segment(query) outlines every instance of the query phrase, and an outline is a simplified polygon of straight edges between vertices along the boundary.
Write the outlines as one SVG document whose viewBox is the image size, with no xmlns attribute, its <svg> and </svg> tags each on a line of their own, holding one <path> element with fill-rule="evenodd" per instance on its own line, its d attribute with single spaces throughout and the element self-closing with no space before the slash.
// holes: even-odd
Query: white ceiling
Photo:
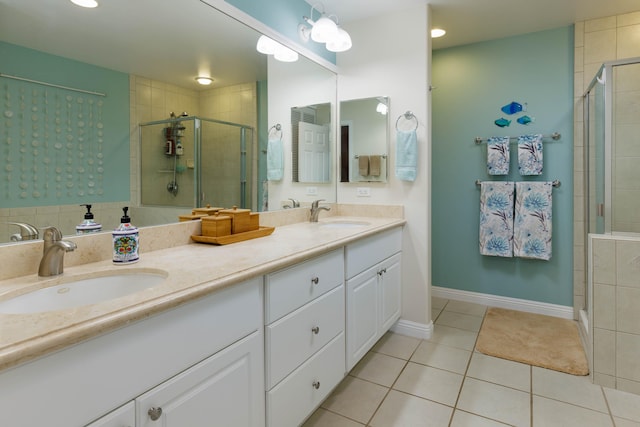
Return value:
<svg viewBox="0 0 640 427">
<path fill-rule="evenodd" d="M 447 32 L 446 36 L 433 40 L 433 49 L 443 48 L 566 26 L 578 21 L 621 14 L 640 10 L 640 1 L 636 0 L 322 0 L 327 13 L 335 13 L 347 31 L 349 22 L 399 9 L 426 3 L 430 4 L 432 13 L 432 27 L 444 28 Z M 310 5 L 315 2 L 309 0 Z"/>
<path fill-rule="evenodd" d="M 258 34 L 198 0 L 103 0 L 97 9 L 85 9 L 74 6 L 67 0 L 0 0 L 0 40 L 88 63 L 169 82 L 194 89 L 201 89 L 193 80 L 198 73 L 212 76 L 219 87 L 266 78 L 266 57 L 254 51 Z M 338 16 L 341 24 L 348 30 L 349 22 L 425 3 L 431 4 L 433 25 L 447 29 L 447 36 L 432 42 L 435 49 L 564 26 L 579 20 L 615 15 L 640 9 L 640 0 L 323 0 L 325 10 Z"/>
</svg>

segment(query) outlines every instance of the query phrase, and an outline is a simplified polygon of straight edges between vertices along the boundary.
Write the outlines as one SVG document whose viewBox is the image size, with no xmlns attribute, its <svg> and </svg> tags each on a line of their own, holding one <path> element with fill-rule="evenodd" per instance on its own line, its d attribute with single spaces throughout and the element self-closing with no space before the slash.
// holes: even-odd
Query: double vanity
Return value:
<svg viewBox="0 0 640 427">
<path fill-rule="evenodd" d="M 358 217 L 329 217 L 317 223 L 301 222 L 277 227 L 271 236 L 226 246 L 189 244 L 142 253 L 139 263 L 127 267 L 113 266 L 109 260 L 66 266 L 63 276 L 38 279 L 35 275 L 0 281 L 0 424 L 15 426 L 97 426 L 106 427 L 176 426 L 181 427 L 210 425 L 287 427 L 301 424 L 400 316 L 402 230 L 403 218 Z M 107 283 L 99 297 L 92 291 L 72 302 L 64 297 L 79 293 L 84 285 L 96 290 Z M 79 241 L 77 252 L 87 250 Z"/>
</svg>

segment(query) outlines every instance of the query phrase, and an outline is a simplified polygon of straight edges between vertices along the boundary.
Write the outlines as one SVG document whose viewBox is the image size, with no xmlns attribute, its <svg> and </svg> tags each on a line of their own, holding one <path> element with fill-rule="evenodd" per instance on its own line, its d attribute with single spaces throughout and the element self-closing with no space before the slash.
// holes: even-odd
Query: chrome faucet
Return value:
<svg viewBox="0 0 640 427">
<path fill-rule="evenodd" d="M 319 206 L 319 202 L 324 201 L 324 199 L 320 199 L 312 202 L 311 209 L 310 222 L 318 222 L 318 217 L 320 210 L 324 210 L 329 211 L 330 209 L 329 207 L 321 206 Z"/>
<path fill-rule="evenodd" d="M 291 208 L 299 208 L 300 206 L 300 205 L 299 201 L 293 198 L 289 198 L 289 201 L 290 199 L 292 203 Z"/>
<path fill-rule="evenodd" d="M 10 235 L 10 241 L 19 241 L 34 240 L 38 239 L 39 235 L 38 231 L 36 227 L 30 224 L 26 223 L 10 222 L 7 224 L 19 226 L 21 232 Z"/>
<path fill-rule="evenodd" d="M 43 228 L 43 237 L 44 241 L 43 256 L 40 263 L 38 275 L 41 276 L 51 276 L 58 275 L 63 273 L 63 269 L 64 253 L 75 250 L 77 246 L 74 242 L 62 240 L 62 234 L 59 229 L 53 226 Z"/>
</svg>

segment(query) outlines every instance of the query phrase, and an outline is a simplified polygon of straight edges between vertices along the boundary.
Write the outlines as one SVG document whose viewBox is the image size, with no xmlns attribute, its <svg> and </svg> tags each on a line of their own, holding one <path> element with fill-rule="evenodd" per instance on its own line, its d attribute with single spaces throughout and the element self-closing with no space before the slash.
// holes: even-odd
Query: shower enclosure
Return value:
<svg viewBox="0 0 640 427">
<path fill-rule="evenodd" d="M 233 207 L 256 209 L 256 188 L 252 183 L 256 182 L 256 150 L 254 142 L 254 128 L 245 125 L 200 117 L 183 116 L 140 124 L 140 197 L 142 206 L 183 207 L 187 209 L 209 205 L 228 208 Z"/>
<path fill-rule="evenodd" d="M 604 63 L 592 81 L 584 96 L 585 167 L 586 233 L 610 234 L 621 233 L 640 233 L 640 57 Z"/>
</svg>

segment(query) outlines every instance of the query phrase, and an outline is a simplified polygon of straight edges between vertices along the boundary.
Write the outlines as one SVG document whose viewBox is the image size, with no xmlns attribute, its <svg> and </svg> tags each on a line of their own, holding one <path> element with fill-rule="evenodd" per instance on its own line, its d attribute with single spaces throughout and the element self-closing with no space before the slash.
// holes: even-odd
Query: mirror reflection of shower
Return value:
<svg viewBox="0 0 640 427">
<path fill-rule="evenodd" d="M 186 127 L 179 121 L 174 121 L 168 126 L 162 129 L 165 139 L 165 143 L 164 150 L 167 157 L 173 160 L 172 180 L 166 186 L 167 190 L 175 197 L 178 192 L 178 188 L 177 176 L 178 172 L 182 173 L 186 168 L 182 165 L 178 165 L 178 158 L 184 155 L 184 149 L 182 143 L 182 137 L 184 137 Z M 170 119 L 176 119 L 177 117 L 174 112 L 170 112 Z M 183 112 L 179 117 L 188 117 L 188 112 Z"/>
</svg>

